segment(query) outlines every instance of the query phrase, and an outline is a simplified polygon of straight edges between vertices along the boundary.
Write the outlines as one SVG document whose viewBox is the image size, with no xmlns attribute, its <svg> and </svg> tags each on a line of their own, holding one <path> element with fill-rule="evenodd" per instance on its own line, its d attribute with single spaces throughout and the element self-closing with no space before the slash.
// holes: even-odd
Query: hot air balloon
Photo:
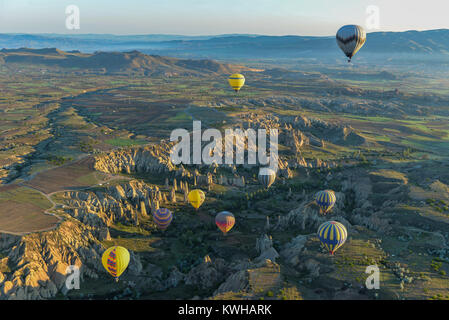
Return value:
<svg viewBox="0 0 449 320">
<path fill-rule="evenodd" d="M 167 229 L 171 222 L 173 218 L 173 216 L 169 209 L 163 208 L 161 208 L 153 212 L 153 219 L 157 226 L 160 230 L 164 230 Z"/>
<path fill-rule="evenodd" d="M 276 172 L 273 170 L 269 168 L 261 168 L 259 171 L 259 173 L 258 178 L 260 183 L 267 189 L 273 184 L 276 178 Z"/>
<path fill-rule="evenodd" d="M 245 81 L 245 77 L 241 74 L 234 74 L 230 76 L 228 81 L 229 81 L 230 86 L 237 92 L 241 91 L 240 90 L 244 85 Z"/>
<path fill-rule="evenodd" d="M 233 227 L 235 223 L 235 219 L 234 215 L 231 212 L 225 211 L 218 213 L 215 219 L 215 222 L 218 228 L 225 234 L 230 231 Z"/>
<path fill-rule="evenodd" d="M 115 246 L 106 250 L 103 254 L 102 259 L 102 263 L 107 272 L 112 275 L 117 282 L 120 276 L 126 269 L 128 265 L 130 260 L 130 256 L 129 252 L 126 248 L 119 246 Z"/>
<path fill-rule="evenodd" d="M 194 190 L 192 190 L 188 195 L 188 199 L 191 205 L 196 209 L 197 209 L 202 205 L 205 200 L 205 195 L 203 191 L 198 189 Z"/>
<path fill-rule="evenodd" d="M 349 59 L 348 62 L 351 62 L 352 57 L 362 48 L 366 41 L 366 33 L 364 29 L 360 26 L 356 25 L 346 25 L 339 29 L 336 36 L 337 42 L 338 45 L 345 54 Z"/>
<path fill-rule="evenodd" d="M 330 253 L 332 255 L 344 244 L 347 238 L 347 231 L 343 224 L 335 221 L 328 221 L 319 226 L 317 234 L 319 239 L 324 246 Z"/>
<path fill-rule="evenodd" d="M 316 194 L 315 199 L 316 204 L 318 205 L 320 209 L 320 213 L 322 213 L 326 214 L 331 211 L 334 206 L 336 202 L 336 197 L 334 191 L 330 190 L 323 190 L 325 191 L 320 191 Z"/>
</svg>

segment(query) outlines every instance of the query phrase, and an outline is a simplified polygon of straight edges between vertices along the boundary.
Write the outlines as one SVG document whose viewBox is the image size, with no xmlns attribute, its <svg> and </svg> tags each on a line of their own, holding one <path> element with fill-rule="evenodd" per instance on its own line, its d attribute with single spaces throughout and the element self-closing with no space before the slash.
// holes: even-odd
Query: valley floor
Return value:
<svg viewBox="0 0 449 320">
<path fill-rule="evenodd" d="M 397 80 L 377 79 L 371 89 L 329 71 L 326 77 L 315 73 L 289 72 L 283 75 L 273 69 L 248 71 L 248 85 L 237 95 L 228 90 L 224 74 L 210 74 L 202 76 L 135 76 L 89 73 L 82 77 L 49 72 L 45 77 L 35 68 L 21 74 L 2 68 L 0 72 L 0 85 L 8 82 L 0 103 L 0 154 L 2 182 L 0 190 L 0 299 L 265 299 L 449 299 L 449 158 L 448 93 L 420 92 L 415 78 L 403 80 L 415 83 L 409 91 L 394 90 Z M 201 120 L 204 128 L 278 128 L 280 133 L 280 168 L 275 184 L 266 192 L 257 180 L 258 168 L 253 166 L 174 166 L 169 162 L 170 132 L 178 127 L 192 130 L 192 120 Z M 319 225 L 328 220 L 340 221 L 348 230 L 348 240 L 335 256 L 328 256 L 315 234 Z M 124 245 L 131 253 L 131 263 L 117 284 L 101 266 L 101 254 L 112 245 Z M 322 216 L 314 202 L 315 192 L 331 188 L 337 195 L 337 204 L 330 214 Z M 68 292 L 64 289 L 66 267 L 73 264 L 83 267 L 81 289 Z M 236 216 L 236 226 L 224 237 L 214 224 L 215 214 L 227 210 Z M 158 230 L 151 215 L 158 206 L 170 209 L 175 217 L 166 232 Z M 186 194 L 196 187 L 207 193 L 205 202 L 197 212 L 186 201 Z M 367 291 L 365 284 L 369 265 L 380 269 L 380 289 Z M 367 71 L 355 71 L 362 78 Z"/>
</svg>

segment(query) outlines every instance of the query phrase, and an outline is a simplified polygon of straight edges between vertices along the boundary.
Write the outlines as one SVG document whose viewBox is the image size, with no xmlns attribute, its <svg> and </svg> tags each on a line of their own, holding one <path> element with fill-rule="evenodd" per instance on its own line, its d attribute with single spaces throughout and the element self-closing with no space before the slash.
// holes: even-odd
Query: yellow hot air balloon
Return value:
<svg viewBox="0 0 449 320">
<path fill-rule="evenodd" d="M 229 81 L 230 86 L 237 92 L 241 91 L 240 90 L 244 85 L 245 81 L 245 77 L 241 74 L 234 74 L 230 76 L 228 81 Z"/>
<path fill-rule="evenodd" d="M 115 246 L 106 250 L 103 254 L 102 259 L 102 263 L 107 272 L 113 276 L 117 282 L 120 276 L 126 269 L 128 265 L 130 260 L 130 256 L 129 252 L 126 248 L 119 246 Z"/>
<path fill-rule="evenodd" d="M 205 200 L 205 195 L 203 191 L 198 189 L 194 190 L 192 190 L 188 195 L 188 199 L 191 205 L 196 209 L 197 209 L 202 205 Z"/>
</svg>

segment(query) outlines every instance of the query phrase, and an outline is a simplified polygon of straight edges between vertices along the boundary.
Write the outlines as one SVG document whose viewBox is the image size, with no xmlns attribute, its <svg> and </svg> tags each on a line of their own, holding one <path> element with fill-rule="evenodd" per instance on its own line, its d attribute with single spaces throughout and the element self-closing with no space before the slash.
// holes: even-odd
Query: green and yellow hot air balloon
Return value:
<svg viewBox="0 0 449 320">
<path fill-rule="evenodd" d="M 106 250 L 103 254 L 102 259 L 102 263 L 107 272 L 118 282 L 119 276 L 125 271 L 128 266 L 130 260 L 130 256 L 129 252 L 126 248 L 119 246 L 115 246 Z"/>
<path fill-rule="evenodd" d="M 242 87 L 244 86 L 245 82 L 245 77 L 241 74 L 234 74 L 230 76 L 228 81 L 229 81 L 230 86 L 237 92 L 239 92 Z"/>
<path fill-rule="evenodd" d="M 190 203 L 196 210 L 202 205 L 205 200 L 205 195 L 203 191 L 198 189 L 194 190 L 192 190 L 188 195 L 188 199 Z"/>
</svg>

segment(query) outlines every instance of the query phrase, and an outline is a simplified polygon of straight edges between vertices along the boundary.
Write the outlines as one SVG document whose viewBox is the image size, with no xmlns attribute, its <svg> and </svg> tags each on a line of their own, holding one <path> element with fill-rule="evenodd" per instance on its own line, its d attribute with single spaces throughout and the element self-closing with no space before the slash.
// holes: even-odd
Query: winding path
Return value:
<svg viewBox="0 0 449 320">
<path fill-rule="evenodd" d="M 54 194 L 66 192 L 87 190 L 93 188 L 93 187 L 102 185 L 118 179 L 131 180 L 131 178 L 119 175 L 108 174 L 108 178 L 96 184 L 87 187 L 70 189 L 65 189 L 52 192 L 47 194 L 36 188 L 28 185 L 25 185 L 21 182 L 16 185 L 33 190 L 39 193 L 43 196 L 52 204 L 51 208 L 45 210 L 43 213 L 49 215 L 56 217 L 59 221 L 55 225 L 51 227 L 38 230 L 34 230 L 29 232 L 13 232 L 4 230 L 0 230 L 0 233 L 9 234 L 17 236 L 22 236 L 34 233 L 55 230 L 60 224 L 64 219 L 60 216 L 52 212 L 59 204 L 53 201 L 54 200 L 50 197 L 54 195 Z"/>
</svg>

